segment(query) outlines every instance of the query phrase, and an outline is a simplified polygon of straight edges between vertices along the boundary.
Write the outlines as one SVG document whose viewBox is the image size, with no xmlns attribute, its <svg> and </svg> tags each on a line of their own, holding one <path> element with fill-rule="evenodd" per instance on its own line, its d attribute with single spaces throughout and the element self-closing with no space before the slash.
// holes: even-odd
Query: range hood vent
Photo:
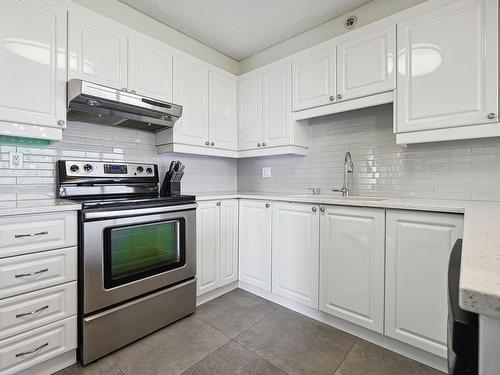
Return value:
<svg viewBox="0 0 500 375">
<path fill-rule="evenodd" d="M 73 79 L 68 82 L 68 110 L 67 119 L 71 121 L 89 122 L 103 125 L 125 127 L 155 132 L 167 128 L 172 127 L 182 114 L 182 106 L 141 96 L 134 93 L 117 90 L 112 88 L 78 79 Z"/>
</svg>

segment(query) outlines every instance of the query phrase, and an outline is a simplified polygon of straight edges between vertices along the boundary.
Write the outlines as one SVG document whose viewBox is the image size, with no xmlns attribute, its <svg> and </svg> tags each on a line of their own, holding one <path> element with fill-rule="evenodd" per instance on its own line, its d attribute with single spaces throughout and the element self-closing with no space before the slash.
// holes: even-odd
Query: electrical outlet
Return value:
<svg viewBox="0 0 500 375">
<path fill-rule="evenodd" d="M 18 152 L 10 152 L 9 155 L 9 168 L 12 169 L 22 169 L 23 167 L 23 154 Z"/>
<path fill-rule="evenodd" d="M 270 178 L 271 176 L 271 167 L 266 167 L 262 168 L 262 178 Z"/>
</svg>

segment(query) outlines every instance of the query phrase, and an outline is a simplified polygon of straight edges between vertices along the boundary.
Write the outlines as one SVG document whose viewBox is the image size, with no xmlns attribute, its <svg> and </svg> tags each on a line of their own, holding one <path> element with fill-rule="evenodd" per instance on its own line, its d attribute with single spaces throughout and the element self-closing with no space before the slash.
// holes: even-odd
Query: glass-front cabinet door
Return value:
<svg viewBox="0 0 500 375">
<path fill-rule="evenodd" d="M 132 225 L 109 227 L 104 230 L 104 287 L 107 289 L 128 283 L 170 270 L 181 267 L 185 265 L 185 244 L 182 236 L 184 223 L 183 219 L 172 220 Z"/>
</svg>

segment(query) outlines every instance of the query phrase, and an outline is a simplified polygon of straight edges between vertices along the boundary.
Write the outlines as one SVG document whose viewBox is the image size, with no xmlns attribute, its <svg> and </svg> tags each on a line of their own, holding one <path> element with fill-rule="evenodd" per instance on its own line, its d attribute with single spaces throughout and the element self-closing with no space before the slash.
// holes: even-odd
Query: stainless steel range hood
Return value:
<svg viewBox="0 0 500 375">
<path fill-rule="evenodd" d="M 182 106 L 141 96 L 131 92 L 117 90 L 112 88 L 78 79 L 71 79 L 68 83 L 68 111 L 67 120 L 76 121 L 138 129 L 155 132 L 173 126 L 182 113 Z"/>
</svg>

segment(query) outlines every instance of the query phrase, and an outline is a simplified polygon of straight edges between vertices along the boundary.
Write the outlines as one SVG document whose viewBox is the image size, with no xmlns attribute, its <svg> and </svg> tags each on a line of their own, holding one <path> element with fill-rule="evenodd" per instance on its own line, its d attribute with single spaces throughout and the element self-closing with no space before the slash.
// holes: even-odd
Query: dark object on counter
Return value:
<svg viewBox="0 0 500 375">
<path fill-rule="evenodd" d="M 160 196 L 165 197 L 177 196 L 181 195 L 181 186 L 180 182 L 183 176 L 185 167 L 180 161 L 172 161 L 169 169 L 166 173 L 160 190 Z"/>
<path fill-rule="evenodd" d="M 462 239 L 457 239 L 450 256 L 448 272 L 448 299 L 449 303 L 448 324 L 448 361 L 449 375 L 478 375 L 479 338 L 478 329 L 478 315 L 464 310 L 459 307 L 459 285 L 462 245 Z"/>
</svg>

